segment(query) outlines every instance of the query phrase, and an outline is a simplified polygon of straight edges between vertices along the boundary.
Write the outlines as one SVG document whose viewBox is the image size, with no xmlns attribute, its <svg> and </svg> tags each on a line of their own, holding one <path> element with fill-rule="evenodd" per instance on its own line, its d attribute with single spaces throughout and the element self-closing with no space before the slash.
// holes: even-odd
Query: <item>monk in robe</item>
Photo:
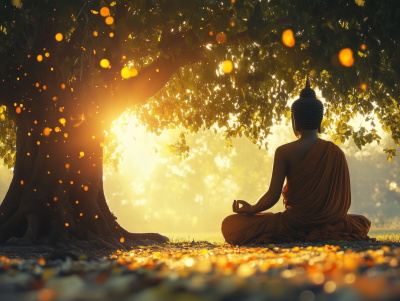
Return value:
<svg viewBox="0 0 400 301">
<path fill-rule="evenodd" d="M 365 216 L 347 213 L 351 204 L 350 176 L 345 156 L 341 149 L 333 143 L 319 138 L 317 133 L 321 133 L 321 124 L 323 116 L 323 103 L 316 98 L 314 90 L 310 88 L 309 78 L 307 78 L 306 88 L 301 91 L 299 99 L 294 102 L 291 108 L 293 130 L 298 140 L 278 147 L 275 153 L 271 181 L 268 191 L 253 205 L 241 200 L 233 201 L 233 215 L 226 217 L 222 223 L 222 233 L 226 241 L 231 244 L 239 245 L 251 243 L 263 243 L 287 241 L 354 240 L 369 240 L 368 233 L 371 223 Z M 285 211 L 278 213 L 260 213 L 273 207 L 279 200 L 282 192 Z M 286 176 L 286 186 L 282 186 Z"/>
</svg>

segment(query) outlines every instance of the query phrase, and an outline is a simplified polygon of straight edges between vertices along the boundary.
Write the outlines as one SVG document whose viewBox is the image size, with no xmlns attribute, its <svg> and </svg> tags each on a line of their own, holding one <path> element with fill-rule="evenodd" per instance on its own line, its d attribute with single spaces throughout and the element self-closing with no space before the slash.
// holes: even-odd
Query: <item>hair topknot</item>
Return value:
<svg viewBox="0 0 400 301">
<path fill-rule="evenodd" d="M 300 98 L 293 103 L 291 107 L 291 112 L 296 124 L 300 126 L 303 129 L 317 129 L 322 122 L 324 109 L 322 102 L 316 98 L 315 91 L 310 87 L 310 83 L 309 76 L 307 76 L 306 86 L 300 93 Z"/>
</svg>

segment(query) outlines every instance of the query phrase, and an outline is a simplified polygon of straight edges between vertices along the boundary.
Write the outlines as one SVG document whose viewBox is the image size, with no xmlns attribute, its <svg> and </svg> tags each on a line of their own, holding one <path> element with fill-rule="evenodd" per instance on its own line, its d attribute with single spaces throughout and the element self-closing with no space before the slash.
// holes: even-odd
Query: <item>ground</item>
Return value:
<svg viewBox="0 0 400 301">
<path fill-rule="evenodd" d="M 82 250 L 82 252 L 54 251 L 50 253 L 30 253 L 8 254 L 0 253 L 0 300 L 38 300 L 42 301 L 63 300 L 194 300 L 298 300 L 302 301 L 335 300 L 400 300 L 400 236 L 388 236 L 373 242 L 326 241 L 317 243 L 298 242 L 279 244 L 234 246 L 206 241 L 174 241 L 166 244 L 140 247 L 127 252 L 117 251 L 113 252 L 107 251 Z"/>
</svg>

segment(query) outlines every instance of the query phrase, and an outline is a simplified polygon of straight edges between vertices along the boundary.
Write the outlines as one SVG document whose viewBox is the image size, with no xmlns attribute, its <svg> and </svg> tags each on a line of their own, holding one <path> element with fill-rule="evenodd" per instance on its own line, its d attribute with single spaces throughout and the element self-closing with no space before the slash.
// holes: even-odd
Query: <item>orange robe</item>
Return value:
<svg viewBox="0 0 400 301">
<path fill-rule="evenodd" d="M 286 178 L 287 182 L 282 191 L 286 211 L 278 213 L 261 213 L 254 215 L 236 214 L 228 216 L 222 223 L 222 233 L 228 243 L 240 245 L 250 243 L 264 243 L 284 241 L 294 241 L 345 240 L 369 240 L 368 233 L 371 223 L 367 218 L 361 215 L 347 214 L 351 204 L 350 178 L 346 159 L 344 153 L 334 143 L 318 139 L 310 149 L 304 160 L 292 168 Z"/>
</svg>

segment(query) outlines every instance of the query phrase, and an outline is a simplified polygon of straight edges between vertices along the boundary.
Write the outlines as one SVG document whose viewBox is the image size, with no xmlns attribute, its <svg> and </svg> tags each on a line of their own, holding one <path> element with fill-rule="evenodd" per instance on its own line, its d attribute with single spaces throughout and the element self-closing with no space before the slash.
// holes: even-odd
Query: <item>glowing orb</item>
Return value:
<svg viewBox="0 0 400 301">
<path fill-rule="evenodd" d="M 65 118 L 60 118 L 59 121 L 61 124 L 65 124 L 66 122 Z"/>
<path fill-rule="evenodd" d="M 285 30 L 282 35 L 282 42 L 288 47 L 293 47 L 295 44 L 295 40 L 294 35 L 292 30 L 288 29 L 289 30 Z"/>
<path fill-rule="evenodd" d="M 55 132 L 60 132 L 60 128 L 59 127 L 55 127 Z"/>
<path fill-rule="evenodd" d="M 61 88 L 64 89 L 65 89 L 66 85 L 65 87 L 65 84 L 61 84 Z"/>
<path fill-rule="evenodd" d="M 65 223 L 65 226 L 68 227 L 70 225 L 67 223 Z"/>
<path fill-rule="evenodd" d="M 37 57 L 37 61 L 41 62 L 43 60 L 43 56 L 42 55 L 38 55 Z"/>
<path fill-rule="evenodd" d="M 216 37 L 216 41 L 221 44 L 222 44 L 226 42 L 226 35 L 223 33 L 218 33 Z"/>
<path fill-rule="evenodd" d="M 112 31 L 109 35 L 111 38 L 114 37 L 114 33 Z"/>
<path fill-rule="evenodd" d="M 367 86 L 364 82 L 362 85 L 361 83 L 361 89 L 366 90 Z"/>
<path fill-rule="evenodd" d="M 88 186 L 84 186 L 84 191 L 88 191 L 89 187 L 88 189 Z M 96 216 L 96 218 L 97 218 L 97 217 Z"/>
<path fill-rule="evenodd" d="M 133 77 L 137 76 L 138 72 L 137 69 L 133 68 L 131 68 L 130 71 L 130 76 Z"/>
<path fill-rule="evenodd" d="M 128 79 L 130 76 L 130 71 L 128 67 L 123 67 L 121 71 L 121 75 L 124 79 Z"/>
<path fill-rule="evenodd" d="M 53 101 L 57 101 L 57 97 L 55 95 L 53 98 Z"/>
<path fill-rule="evenodd" d="M 214 34 L 211 30 L 209 33 L 210 36 L 213 36 Z"/>
<path fill-rule="evenodd" d="M 65 166 L 65 168 L 69 169 L 70 167 L 71 166 L 67 163 Z"/>
<path fill-rule="evenodd" d="M 353 65 L 354 63 L 353 53 L 351 49 L 349 48 L 344 48 L 346 49 L 342 49 L 339 53 L 339 60 L 342 65 L 346 67 L 349 67 Z"/>
<path fill-rule="evenodd" d="M 110 11 L 108 7 L 102 7 L 100 10 L 100 15 L 104 17 L 108 16 L 110 13 Z"/>
<path fill-rule="evenodd" d="M 107 68 L 109 65 L 109 61 L 106 59 L 102 59 L 100 62 L 100 66 L 104 68 Z"/>
<path fill-rule="evenodd" d="M 98 32 L 97 31 L 93 31 L 93 36 L 98 36 Z"/>
<path fill-rule="evenodd" d="M 22 179 L 20 183 L 21 183 L 22 186 L 24 183 L 24 181 Z"/>
<path fill-rule="evenodd" d="M 82 150 L 80 153 L 80 157 L 83 157 L 84 156 L 84 152 Z"/>
<path fill-rule="evenodd" d="M 229 60 L 225 60 L 222 65 L 222 72 L 226 74 L 231 73 L 233 69 L 233 65 L 231 61 Z"/>
<path fill-rule="evenodd" d="M 55 36 L 56 41 L 60 42 L 61 40 L 62 42 L 63 37 L 64 36 L 60 33 L 57 33 Z"/>
<path fill-rule="evenodd" d="M 49 136 L 50 134 L 50 128 L 49 127 L 45 127 L 43 131 L 43 135 L 45 136 Z"/>
<path fill-rule="evenodd" d="M 122 236 L 120 239 L 121 244 L 122 243 L 124 243 L 124 238 Z"/>
<path fill-rule="evenodd" d="M 234 24 L 236 23 L 232 22 L 230 24 L 232 27 L 236 25 Z"/>
<path fill-rule="evenodd" d="M 56 197 L 55 196 L 53 200 L 56 201 L 59 199 Z"/>
<path fill-rule="evenodd" d="M 67 138 L 68 136 L 68 134 L 66 133 L 64 133 L 64 137 Z"/>
<path fill-rule="evenodd" d="M 45 55 L 47 57 L 51 56 L 50 55 L 49 52 L 46 52 Z"/>
<path fill-rule="evenodd" d="M 363 44 L 359 47 L 363 50 L 367 50 L 365 49 L 367 48 L 365 44 Z"/>
<path fill-rule="evenodd" d="M 16 108 L 16 113 L 19 114 L 21 113 L 21 108 L 19 107 Z"/>
<path fill-rule="evenodd" d="M 36 83 L 35 86 L 38 87 L 39 87 L 39 83 Z"/>
<path fill-rule="evenodd" d="M 110 16 L 109 16 L 105 19 L 105 23 L 108 25 L 110 25 L 114 23 L 114 18 Z"/>
</svg>

